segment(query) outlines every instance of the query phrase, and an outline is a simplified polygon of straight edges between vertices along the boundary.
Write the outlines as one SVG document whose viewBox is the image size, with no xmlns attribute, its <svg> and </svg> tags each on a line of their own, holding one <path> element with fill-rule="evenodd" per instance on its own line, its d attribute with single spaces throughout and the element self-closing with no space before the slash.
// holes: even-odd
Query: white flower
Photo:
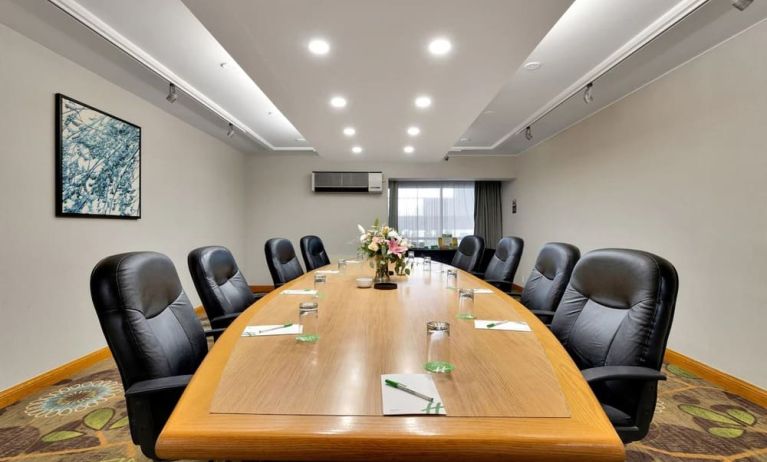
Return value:
<svg viewBox="0 0 767 462">
<path fill-rule="evenodd" d="M 362 225 L 358 224 L 358 229 L 362 235 L 366 234 L 366 230 L 365 229 Z"/>
<path fill-rule="evenodd" d="M 393 238 L 395 239 L 399 238 L 399 236 L 396 230 L 392 230 L 388 233 L 387 237 L 389 238 Z"/>
<path fill-rule="evenodd" d="M 372 243 L 368 245 L 368 249 L 374 252 L 377 252 L 379 249 L 379 247 L 377 243 L 373 242 Z"/>
</svg>

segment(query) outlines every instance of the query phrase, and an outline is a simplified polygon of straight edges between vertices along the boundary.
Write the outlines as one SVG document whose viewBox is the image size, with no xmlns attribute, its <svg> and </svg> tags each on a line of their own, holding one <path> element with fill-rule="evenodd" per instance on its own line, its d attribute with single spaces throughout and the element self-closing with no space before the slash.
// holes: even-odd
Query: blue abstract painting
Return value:
<svg viewBox="0 0 767 462">
<path fill-rule="evenodd" d="M 56 97 L 57 167 L 57 216 L 120 218 L 136 219 L 141 217 L 141 128 L 137 126 L 58 93 Z"/>
</svg>

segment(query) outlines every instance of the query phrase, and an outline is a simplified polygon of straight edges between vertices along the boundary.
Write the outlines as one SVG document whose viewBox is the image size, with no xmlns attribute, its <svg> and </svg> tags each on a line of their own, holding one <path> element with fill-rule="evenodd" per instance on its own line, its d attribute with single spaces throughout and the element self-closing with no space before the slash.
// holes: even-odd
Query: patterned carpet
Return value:
<svg viewBox="0 0 767 462">
<path fill-rule="evenodd" d="M 73 461 L 126 462 L 147 460 L 131 442 L 119 375 L 112 360 L 106 360 L 65 381 L 0 410 L 0 461 L 23 461 L 32 462 Z M 708 461 L 737 462 L 767 461 L 767 410 L 720 389 L 673 365 L 666 365 L 669 381 L 661 383 L 657 409 L 651 432 L 644 441 L 627 446 L 628 462 Z"/>
</svg>

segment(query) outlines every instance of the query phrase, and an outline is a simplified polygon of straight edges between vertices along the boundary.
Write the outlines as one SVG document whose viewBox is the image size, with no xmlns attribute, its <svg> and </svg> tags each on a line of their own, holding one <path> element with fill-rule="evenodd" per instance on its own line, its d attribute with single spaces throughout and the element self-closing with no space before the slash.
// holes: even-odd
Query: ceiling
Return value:
<svg viewBox="0 0 767 462">
<path fill-rule="evenodd" d="M 731 0 L 605 0 L 393 0 L 229 0 L 225 3 L 201 0 L 0 0 L 0 20 L 14 29 L 245 152 L 312 151 L 328 159 L 434 161 L 449 155 L 512 155 L 524 151 L 767 17 L 767 1 L 756 1 L 743 13 L 732 7 Z M 434 37 L 447 37 L 453 44 L 452 52 L 439 58 L 428 54 L 427 46 Z M 329 54 L 319 57 L 307 51 L 307 43 L 316 36 L 327 40 L 331 47 Z M 412 100 L 422 93 L 432 97 L 433 105 L 424 111 L 415 107 Z M 181 92 L 176 104 L 165 102 L 169 82 L 174 82 Z M 349 105 L 340 110 L 328 106 L 329 99 L 337 94 L 346 97 Z M 594 81 L 594 102 L 583 103 L 582 86 Z M 421 129 L 419 136 L 409 137 L 405 129 L 413 124 Z M 530 72 L 521 65 L 531 61 L 541 62 L 539 69 Z M 343 136 L 342 129 L 348 125 L 357 129 L 354 137 Z M 531 123 L 534 137 L 527 141 L 522 132 Z M 226 137 L 228 122 L 236 127 L 237 136 Z M 412 145 L 414 153 L 403 153 L 405 145 Z M 354 154 L 351 146 L 361 146 L 363 152 Z"/>
</svg>

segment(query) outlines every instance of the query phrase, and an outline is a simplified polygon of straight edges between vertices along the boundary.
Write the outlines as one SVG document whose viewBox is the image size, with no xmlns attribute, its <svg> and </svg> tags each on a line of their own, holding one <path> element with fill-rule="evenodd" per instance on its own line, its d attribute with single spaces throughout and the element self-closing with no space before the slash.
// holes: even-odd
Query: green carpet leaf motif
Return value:
<svg viewBox="0 0 767 462">
<path fill-rule="evenodd" d="M 668 371 L 679 377 L 691 379 L 698 379 L 700 378 L 696 375 L 676 365 L 670 364 L 665 367 Z"/>
<path fill-rule="evenodd" d="M 109 428 L 109 430 L 112 430 L 121 428 L 127 426 L 129 422 L 127 416 L 124 416 L 113 423 Z"/>
<path fill-rule="evenodd" d="M 712 422 L 723 424 L 728 424 L 738 426 L 742 425 L 739 422 L 722 413 L 691 404 L 682 404 L 678 407 L 683 411 L 693 416 L 702 418 Z"/>
<path fill-rule="evenodd" d="M 756 417 L 747 411 L 742 409 L 736 408 L 731 408 L 726 411 L 728 415 L 733 417 L 744 424 L 749 426 L 753 426 L 757 421 Z"/>
<path fill-rule="evenodd" d="M 102 408 L 93 411 L 87 415 L 86 415 L 82 422 L 88 427 L 94 430 L 101 430 L 111 419 L 115 413 L 113 409 L 109 408 Z"/>
<path fill-rule="evenodd" d="M 715 427 L 708 428 L 708 432 L 716 436 L 724 438 L 736 438 L 741 437 L 745 430 L 738 428 Z"/>
<path fill-rule="evenodd" d="M 42 437 L 41 440 L 46 443 L 50 443 L 62 441 L 82 436 L 83 434 L 82 432 L 72 431 L 54 431 Z"/>
</svg>

